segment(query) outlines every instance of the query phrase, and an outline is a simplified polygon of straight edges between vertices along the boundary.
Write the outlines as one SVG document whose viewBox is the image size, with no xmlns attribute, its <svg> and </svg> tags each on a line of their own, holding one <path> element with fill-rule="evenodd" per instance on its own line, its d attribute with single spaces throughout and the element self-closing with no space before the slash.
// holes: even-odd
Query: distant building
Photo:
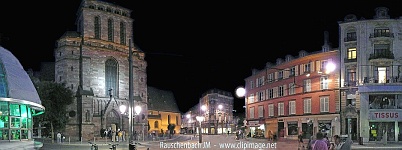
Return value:
<svg viewBox="0 0 402 150">
<path fill-rule="evenodd" d="M 388 8 L 382 7 L 378 7 L 374 11 L 373 19 L 364 18 L 360 19 L 354 14 L 346 15 L 343 21 L 339 21 L 339 42 L 341 61 L 341 74 L 340 78 L 341 84 L 341 94 L 342 126 L 343 128 L 342 133 L 347 135 L 354 140 L 358 140 L 361 138 L 363 143 L 370 142 L 378 143 L 378 141 L 389 142 L 402 142 L 402 136 L 402 54 L 401 27 L 402 18 L 398 16 L 394 17 L 390 17 Z"/>
<path fill-rule="evenodd" d="M 43 113 L 45 109 L 41 102 L 40 98 L 32 81 L 17 58 L 9 51 L 0 46 L 0 145 L 11 144 L 15 144 L 16 147 L 27 142 L 9 142 L 12 141 L 26 141 L 32 145 L 33 145 L 33 120 L 35 116 Z"/>
<path fill-rule="evenodd" d="M 312 135 L 319 131 L 327 133 L 329 137 L 336 134 L 340 134 L 339 111 L 340 96 L 339 91 L 339 54 L 337 50 L 332 49 L 328 41 L 328 32 L 324 33 L 324 44 L 321 51 L 310 53 L 302 50 L 297 57 L 286 55 L 285 59 L 277 58 L 276 63 L 266 63 L 266 67 L 260 70 L 254 69 L 251 76 L 245 78 L 245 86 L 246 94 L 245 96 L 247 128 L 253 137 L 256 130 L 263 131 L 266 138 L 275 134 L 280 137 L 297 139 L 298 133 L 303 132 L 304 138 L 308 138 Z M 335 65 L 335 70 L 331 70 L 327 66 L 331 64 Z"/>
<path fill-rule="evenodd" d="M 197 120 L 196 119 L 196 118 L 199 114 L 200 107 L 199 105 L 201 104 L 197 103 L 196 105 L 192 107 L 186 112 L 182 114 L 182 124 L 183 132 L 187 134 L 193 134 L 198 133 L 198 129 L 197 131 L 199 125 Z"/>
<path fill-rule="evenodd" d="M 143 109 L 136 119 L 140 118 L 139 123 L 147 125 L 147 77 L 146 70 L 147 64 L 144 59 L 145 55 L 131 40 L 133 36 L 133 30 L 132 25 L 134 20 L 131 17 L 132 10 L 110 3 L 98 0 L 82 0 L 77 12 L 76 31 L 67 31 L 57 40 L 54 52 L 55 60 L 55 82 L 60 83 L 64 83 L 76 93 L 77 100 L 67 108 L 69 119 L 68 123 L 64 132 L 65 136 L 70 137 L 72 141 L 83 140 L 92 140 L 96 137 L 101 137 L 100 133 L 101 129 L 110 129 L 114 131 L 119 129 L 129 131 L 129 120 L 126 114 L 122 114 L 118 107 L 122 105 L 129 106 L 129 93 L 132 91 L 136 107 L 138 105 Z M 133 90 L 129 92 L 129 53 L 130 47 L 133 53 Z M 147 134 L 147 127 L 135 126 L 133 130 L 140 134 Z"/>
<path fill-rule="evenodd" d="M 218 134 L 227 133 L 227 131 L 231 132 L 233 124 L 231 124 L 233 120 L 233 109 L 234 99 L 231 93 L 229 92 L 218 89 L 211 89 L 204 93 L 200 99 L 200 107 L 198 110 L 200 115 L 204 116 L 205 119 L 202 123 L 202 133 L 213 134 Z M 203 106 L 205 106 L 206 110 L 202 110 Z"/>
<path fill-rule="evenodd" d="M 169 124 L 174 124 L 175 126 L 175 133 L 180 133 L 181 125 L 182 124 L 181 119 L 181 113 L 178 108 L 174 95 L 171 91 L 167 91 L 158 89 L 157 88 L 148 86 L 148 122 L 150 126 L 150 128 L 149 132 L 161 133 L 162 131 L 166 133 Z"/>
</svg>

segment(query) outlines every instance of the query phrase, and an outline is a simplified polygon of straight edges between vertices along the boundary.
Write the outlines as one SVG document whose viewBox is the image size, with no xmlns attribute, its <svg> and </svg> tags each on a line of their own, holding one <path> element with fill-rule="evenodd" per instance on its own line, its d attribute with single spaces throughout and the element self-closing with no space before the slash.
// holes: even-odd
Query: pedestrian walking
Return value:
<svg viewBox="0 0 402 150">
<path fill-rule="evenodd" d="M 298 139 L 299 143 L 298 141 L 299 145 L 298 144 L 299 149 L 300 149 L 304 150 L 305 146 L 304 148 L 303 137 L 303 133 L 302 130 L 298 136 Z"/>
<path fill-rule="evenodd" d="M 57 138 L 57 143 L 61 143 L 62 136 L 60 132 L 58 132 L 56 136 Z"/>
</svg>

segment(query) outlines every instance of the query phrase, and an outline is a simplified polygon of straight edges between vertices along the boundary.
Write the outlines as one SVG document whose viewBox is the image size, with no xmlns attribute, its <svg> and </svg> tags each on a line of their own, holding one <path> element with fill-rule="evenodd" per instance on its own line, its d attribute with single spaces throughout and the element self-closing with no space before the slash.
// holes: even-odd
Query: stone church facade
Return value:
<svg viewBox="0 0 402 150">
<path fill-rule="evenodd" d="M 68 107 L 68 111 L 69 121 L 64 132 L 65 136 L 71 138 L 71 140 L 91 140 L 95 137 L 100 137 L 100 129 L 124 130 L 128 133 L 129 129 L 128 115 L 120 113 L 119 106 L 124 105 L 129 107 L 129 51 L 132 50 L 133 72 L 133 96 L 135 106 L 139 105 L 142 109 L 141 113 L 134 119 L 134 130 L 138 133 L 147 133 L 147 77 L 146 70 L 147 64 L 144 59 L 145 55 L 132 41 L 133 31 L 133 19 L 130 18 L 131 10 L 125 8 L 117 5 L 101 1 L 93 0 L 82 0 L 81 4 L 78 9 L 76 23 L 77 27 L 77 31 L 67 31 L 57 40 L 56 47 L 54 51 L 55 61 L 55 82 L 64 83 L 74 91 L 76 91 L 76 101 Z"/>
</svg>

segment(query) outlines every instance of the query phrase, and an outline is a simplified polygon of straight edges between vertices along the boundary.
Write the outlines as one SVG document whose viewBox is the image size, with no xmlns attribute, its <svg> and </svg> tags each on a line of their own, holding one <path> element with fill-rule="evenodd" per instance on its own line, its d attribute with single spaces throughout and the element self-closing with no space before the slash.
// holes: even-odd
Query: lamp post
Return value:
<svg viewBox="0 0 402 150">
<path fill-rule="evenodd" d="M 223 126 L 223 122 L 221 117 L 222 113 L 222 108 L 224 107 L 220 104 L 219 106 L 218 104 L 218 108 L 220 112 L 219 113 L 219 119 L 221 123 L 221 134 L 224 134 Z"/>
<path fill-rule="evenodd" d="M 201 108 L 201 112 L 199 113 L 203 116 L 205 116 L 205 111 L 207 110 L 207 109 L 206 105 L 202 105 Z M 205 117 L 204 118 L 202 121 L 206 120 L 205 119 Z M 201 124 L 202 122 L 199 123 Z M 208 127 L 209 129 L 209 124 Z M 208 117 L 209 118 L 209 114 Z M 209 120 L 210 119 L 208 119 L 208 120 Z"/>
<path fill-rule="evenodd" d="M 196 118 L 199 123 L 199 132 L 198 130 L 199 134 L 199 143 L 202 143 L 202 139 L 201 128 L 202 125 L 201 124 L 204 119 L 204 116 L 197 116 Z"/>
<path fill-rule="evenodd" d="M 123 113 L 125 116 L 126 112 L 125 114 L 127 107 L 125 105 L 121 105 L 120 104 L 119 109 L 122 115 Z M 122 122 L 121 129 L 124 130 L 124 123 L 123 125 L 124 121 L 122 119 Z"/>
<path fill-rule="evenodd" d="M 135 120 L 136 116 L 138 116 L 140 113 L 142 108 L 139 106 L 135 106 L 134 110 L 135 112 L 133 119 L 134 118 Z M 135 133 L 135 129 L 134 127 L 134 131 Z M 134 139 L 136 139 L 135 137 Z M 134 124 L 135 126 L 135 123 Z"/>
<path fill-rule="evenodd" d="M 133 124 L 130 122 L 135 119 L 136 115 L 137 117 L 138 115 L 141 111 L 141 107 L 139 106 L 135 106 L 134 111 L 135 109 L 135 113 L 133 114 L 133 118 L 130 120 L 129 118 L 129 126 L 130 130 L 132 131 L 134 130 L 131 130 L 133 128 Z M 132 132 L 131 133 L 130 131 L 129 140 L 129 150 L 136 150 L 136 144 L 134 140 Z M 121 114 L 125 114 L 125 112 L 127 108 L 125 105 L 123 105 L 119 106 L 119 107 Z M 130 110 L 129 108 L 129 116 L 131 116 L 130 113 L 132 113 L 132 109 Z"/>
</svg>

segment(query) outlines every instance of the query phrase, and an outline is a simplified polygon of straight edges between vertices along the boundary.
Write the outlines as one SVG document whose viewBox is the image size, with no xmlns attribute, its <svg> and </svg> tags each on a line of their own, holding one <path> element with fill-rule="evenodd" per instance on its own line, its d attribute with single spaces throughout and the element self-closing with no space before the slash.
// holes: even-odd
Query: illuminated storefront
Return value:
<svg viewBox="0 0 402 150">
<path fill-rule="evenodd" d="M 41 101 L 33 84 L 26 71 L 24 71 L 21 65 L 11 52 L 1 47 L 0 48 L 0 141 L 9 141 L 32 140 L 33 132 L 33 116 L 41 114 L 44 112 L 44 108 L 41 104 Z"/>
<path fill-rule="evenodd" d="M 399 129 L 402 128 L 402 94 L 392 92 L 397 88 L 387 88 L 387 92 L 379 92 L 373 93 L 364 91 L 368 89 L 360 88 L 361 93 L 361 97 L 360 126 L 360 135 L 363 139 L 364 142 L 374 142 L 378 141 L 385 142 L 398 142 L 402 141 L 402 131 Z"/>
</svg>

